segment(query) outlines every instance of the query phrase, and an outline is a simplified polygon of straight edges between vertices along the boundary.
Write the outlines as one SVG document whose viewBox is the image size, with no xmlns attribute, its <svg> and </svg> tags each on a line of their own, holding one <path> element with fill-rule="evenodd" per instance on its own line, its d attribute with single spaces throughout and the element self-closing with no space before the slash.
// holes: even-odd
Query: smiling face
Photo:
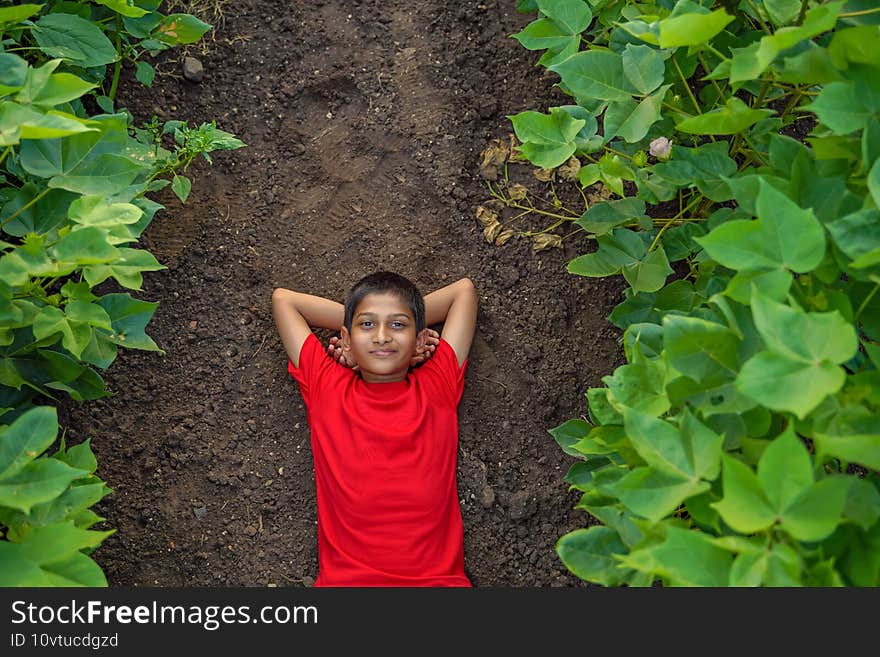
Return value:
<svg viewBox="0 0 880 657">
<path fill-rule="evenodd" d="M 356 362 L 365 381 L 372 382 L 391 382 L 404 380 L 417 347 L 423 346 L 425 337 L 423 332 L 417 335 L 412 310 L 394 293 L 372 293 L 365 295 L 353 313 L 351 332 L 342 326 L 341 333 L 343 349 L 348 357 Z"/>
</svg>

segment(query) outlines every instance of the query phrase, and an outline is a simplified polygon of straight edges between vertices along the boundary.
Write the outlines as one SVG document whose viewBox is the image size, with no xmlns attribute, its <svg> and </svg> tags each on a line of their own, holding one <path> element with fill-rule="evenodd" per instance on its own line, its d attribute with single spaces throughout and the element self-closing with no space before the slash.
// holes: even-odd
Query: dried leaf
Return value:
<svg viewBox="0 0 880 657">
<path fill-rule="evenodd" d="M 562 236 L 554 234 L 541 234 L 533 237 L 533 244 L 532 248 L 533 252 L 541 251 L 550 248 L 561 248 L 562 244 Z"/>
<path fill-rule="evenodd" d="M 505 244 L 512 237 L 514 233 L 513 229 L 508 228 L 500 232 L 496 238 L 495 241 L 496 246 L 501 246 Z"/>
<path fill-rule="evenodd" d="M 508 188 L 508 192 L 509 196 L 512 200 L 520 200 L 525 199 L 528 193 L 528 188 L 523 185 L 519 183 L 515 183 Z"/>
<path fill-rule="evenodd" d="M 492 139 L 489 144 L 481 153 L 480 173 L 483 178 L 491 180 L 497 180 L 499 172 L 501 168 L 509 158 L 510 152 L 506 143 L 500 139 Z"/>
<path fill-rule="evenodd" d="M 566 163 L 558 167 L 559 174 L 564 180 L 575 181 L 577 180 L 578 173 L 581 167 L 581 163 L 576 157 L 572 156 Z"/>
<path fill-rule="evenodd" d="M 478 206 L 475 213 L 477 220 L 485 227 L 498 222 L 498 215 L 497 213 L 482 206 Z"/>
<path fill-rule="evenodd" d="M 548 182 L 553 178 L 555 169 L 538 168 L 533 171 L 534 177 L 540 181 L 544 182 Z"/>
<path fill-rule="evenodd" d="M 502 224 L 496 221 L 495 223 L 486 226 L 483 231 L 484 236 L 487 242 L 492 243 L 502 230 Z"/>
<path fill-rule="evenodd" d="M 613 192 L 608 187 L 601 183 L 597 183 L 589 187 L 586 195 L 590 205 L 609 200 L 613 196 Z"/>
</svg>

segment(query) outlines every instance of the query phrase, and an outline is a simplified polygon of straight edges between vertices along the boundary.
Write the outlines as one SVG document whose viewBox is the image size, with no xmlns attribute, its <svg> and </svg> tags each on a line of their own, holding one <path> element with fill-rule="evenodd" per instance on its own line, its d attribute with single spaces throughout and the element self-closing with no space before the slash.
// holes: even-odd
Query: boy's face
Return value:
<svg viewBox="0 0 880 657">
<path fill-rule="evenodd" d="M 351 332 L 342 326 L 341 333 L 343 349 L 348 357 L 359 366 L 364 380 L 371 382 L 384 382 L 404 380 L 417 347 L 424 346 L 425 330 L 417 335 L 412 311 L 395 293 L 372 293 L 365 296 L 354 311 Z"/>
</svg>

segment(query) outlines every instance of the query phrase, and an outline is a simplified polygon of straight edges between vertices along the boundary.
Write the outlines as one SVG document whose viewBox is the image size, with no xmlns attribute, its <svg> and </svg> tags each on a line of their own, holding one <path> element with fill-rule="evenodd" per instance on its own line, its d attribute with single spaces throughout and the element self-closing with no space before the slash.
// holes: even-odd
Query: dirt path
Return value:
<svg viewBox="0 0 880 657">
<path fill-rule="evenodd" d="M 192 197 L 184 207 L 169 194 L 156 199 L 166 204 L 141 241 L 169 270 L 145 275 L 143 299 L 161 302 L 147 331 L 168 355 L 124 350 L 104 377 L 117 396 L 79 406 L 70 402 L 58 411 L 73 443 L 92 435 L 102 475 L 115 491 L 97 508 L 118 531 L 94 554 L 114 586 L 311 585 L 317 569 L 315 492 L 305 411 L 271 318 L 272 288 L 282 286 L 340 299 L 356 278 L 387 267 L 406 275 L 427 292 L 464 275 L 475 281 L 482 302 L 460 410 L 459 491 L 465 528 L 465 568 L 476 586 L 579 585 L 554 555 L 557 537 L 585 523 L 562 479 L 570 463 L 546 430 L 586 412 L 585 390 L 620 363 L 616 331 L 604 319 L 621 297 L 620 285 L 577 278 L 564 271 L 568 260 L 587 249 L 585 241 L 567 240 L 565 249 L 532 253 L 526 240 L 512 240 L 501 248 L 486 244 L 472 212 L 487 196 L 477 157 L 490 138 L 506 136 L 511 127 L 504 115 L 566 102 L 510 35 L 531 19 L 515 13 L 512 2 L 466 3 L 380 1 L 251 1 L 226 4 L 226 18 L 203 61 L 207 75 L 200 85 L 162 76 L 150 91 L 127 84 L 122 102 L 140 122 L 152 116 L 217 122 L 249 144 L 248 148 L 216 155 L 214 166 L 196 166 Z M 123 291 L 110 280 L 98 292 Z M 180 70 L 167 60 L 161 69 Z"/>
</svg>

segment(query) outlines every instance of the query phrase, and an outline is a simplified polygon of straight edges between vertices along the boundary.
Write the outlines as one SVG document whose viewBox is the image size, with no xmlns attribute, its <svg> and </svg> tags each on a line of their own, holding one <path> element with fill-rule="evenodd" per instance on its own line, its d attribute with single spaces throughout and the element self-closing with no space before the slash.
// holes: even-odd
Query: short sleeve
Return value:
<svg viewBox="0 0 880 657">
<path fill-rule="evenodd" d="M 335 367 L 340 367 L 323 348 L 320 342 L 314 333 L 310 333 L 302 345 L 299 360 L 299 367 L 295 367 L 290 359 L 288 359 L 288 372 L 299 384 L 302 396 L 307 405 L 316 397 Z"/>
<path fill-rule="evenodd" d="M 415 370 L 414 374 L 430 385 L 437 387 L 450 401 L 454 406 L 458 405 L 464 389 L 464 377 L 468 362 L 467 358 L 459 368 L 458 359 L 452 346 L 441 337 L 439 343 L 430 359 Z"/>
</svg>

